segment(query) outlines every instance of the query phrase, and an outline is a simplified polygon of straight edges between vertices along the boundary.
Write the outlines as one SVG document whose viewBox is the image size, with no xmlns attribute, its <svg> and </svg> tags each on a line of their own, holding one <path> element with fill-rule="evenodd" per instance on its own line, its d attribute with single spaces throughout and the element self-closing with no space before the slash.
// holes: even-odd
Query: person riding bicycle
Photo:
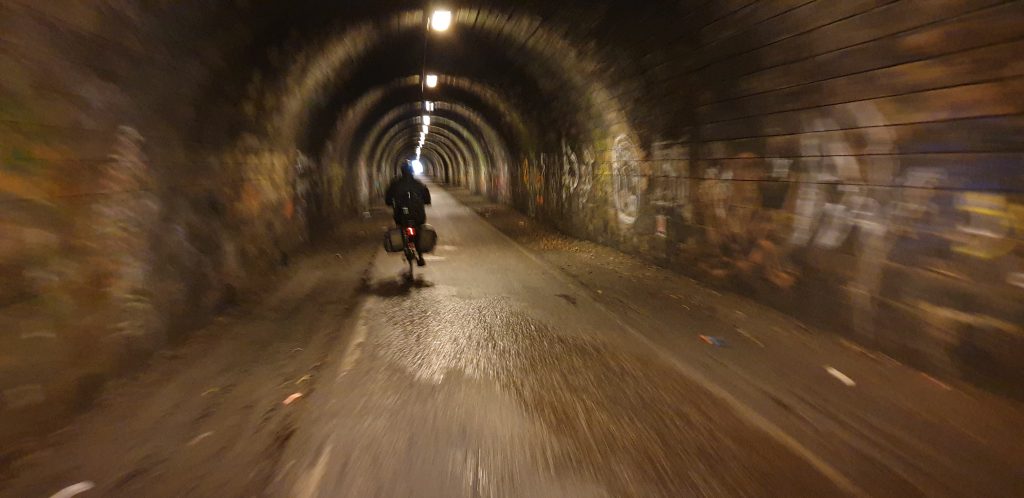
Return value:
<svg viewBox="0 0 1024 498">
<path fill-rule="evenodd" d="M 393 180 L 388 186 L 385 197 L 385 203 L 393 208 L 395 224 L 401 229 L 405 227 L 407 222 L 411 221 L 419 229 L 426 221 L 425 205 L 431 205 L 430 190 L 421 182 L 414 177 L 413 168 L 408 162 L 401 166 L 401 175 Z M 419 250 L 419 245 L 417 239 L 418 266 L 425 266 L 425 261 Z"/>
</svg>

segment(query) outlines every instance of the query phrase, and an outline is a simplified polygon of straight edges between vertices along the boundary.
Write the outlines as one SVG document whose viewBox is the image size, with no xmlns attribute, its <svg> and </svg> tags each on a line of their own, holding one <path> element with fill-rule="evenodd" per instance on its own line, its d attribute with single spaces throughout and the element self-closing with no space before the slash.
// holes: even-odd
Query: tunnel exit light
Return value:
<svg viewBox="0 0 1024 498">
<path fill-rule="evenodd" d="M 430 21 L 430 28 L 439 32 L 443 32 L 448 30 L 451 24 L 452 18 L 452 12 L 448 10 L 437 10 L 433 12 Z"/>
<path fill-rule="evenodd" d="M 427 74 L 425 83 L 428 88 L 435 88 L 438 83 L 438 76 L 435 74 Z"/>
<path fill-rule="evenodd" d="M 423 166 L 420 160 L 419 159 L 415 159 L 411 161 L 411 163 L 414 174 L 418 175 L 423 173 Z"/>
</svg>

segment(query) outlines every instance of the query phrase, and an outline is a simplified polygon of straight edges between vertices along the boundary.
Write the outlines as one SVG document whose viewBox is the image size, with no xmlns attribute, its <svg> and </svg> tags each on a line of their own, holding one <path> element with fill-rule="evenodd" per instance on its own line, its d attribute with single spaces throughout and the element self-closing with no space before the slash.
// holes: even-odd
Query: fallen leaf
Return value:
<svg viewBox="0 0 1024 498">
<path fill-rule="evenodd" d="M 206 438 L 214 434 L 213 430 L 204 433 L 197 436 L 187 443 L 187 446 L 192 446 L 196 444 Z"/>
<path fill-rule="evenodd" d="M 94 488 L 95 484 L 90 481 L 83 481 L 65 488 L 52 495 L 50 498 L 70 498 L 79 494 L 90 490 Z"/>
<path fill-rule="evenodd" d="M 737 332 L 746 337 L 753 342 L 762 348 L 766 347 L 764 344 L 752 335 L 741 328 L 736 328 Z"/>
<path fill-rule="evenodd" d="M 830 366 L 826 366 L 825 369 L 828 373 L 840 381 L 847 386 L 851 387 L 856 385 L 856 382 L 852 380 L 852 379 L 836 369 Z"/>
<path fill-rule="evenodd" d="M 920 373 L 924 378 L 929 381 L 941 388 L 945 390 L 952 390 L 952 387 L 945 383 L 925 373 Z"/>
</svg>

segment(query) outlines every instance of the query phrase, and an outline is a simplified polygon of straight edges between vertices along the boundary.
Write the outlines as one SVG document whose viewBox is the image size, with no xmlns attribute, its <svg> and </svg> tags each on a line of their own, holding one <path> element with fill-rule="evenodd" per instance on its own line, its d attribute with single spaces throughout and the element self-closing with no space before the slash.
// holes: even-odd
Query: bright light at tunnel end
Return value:
<svg viewBox="0 0 1024 498">
<path fill-rule="evenodd" d="M 448 30 L 451 24 L 452 18 L 452 12 L 448 10 L 437 10 L 433 12 L 430 21 L 430 28 L 439 32 L 443 32 Z"/>
<path fill-rule="evenodd" d="M 414 174 L 419 175 L 423 173 L 423 167 L 422 162 L 418 159 L 414 159 L 410 161 L 410 163 L 413 169 Z"/>
</svg>

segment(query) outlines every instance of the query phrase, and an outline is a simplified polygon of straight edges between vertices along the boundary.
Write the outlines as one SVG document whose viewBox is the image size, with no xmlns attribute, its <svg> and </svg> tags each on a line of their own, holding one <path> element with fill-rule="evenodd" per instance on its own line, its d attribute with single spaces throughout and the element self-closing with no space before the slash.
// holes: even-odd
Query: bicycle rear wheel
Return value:
<svg viewBox="0 0 1024 498">
<path fill-rule="evenodd" d="M 411 281 L 414 277 L 414 262 L 415 258 L 412 252 L 409 251 L 409 249 L 405 249 L 404 255 L 407 261 L 408 265 L 408 277 Z"/>
</svg>

